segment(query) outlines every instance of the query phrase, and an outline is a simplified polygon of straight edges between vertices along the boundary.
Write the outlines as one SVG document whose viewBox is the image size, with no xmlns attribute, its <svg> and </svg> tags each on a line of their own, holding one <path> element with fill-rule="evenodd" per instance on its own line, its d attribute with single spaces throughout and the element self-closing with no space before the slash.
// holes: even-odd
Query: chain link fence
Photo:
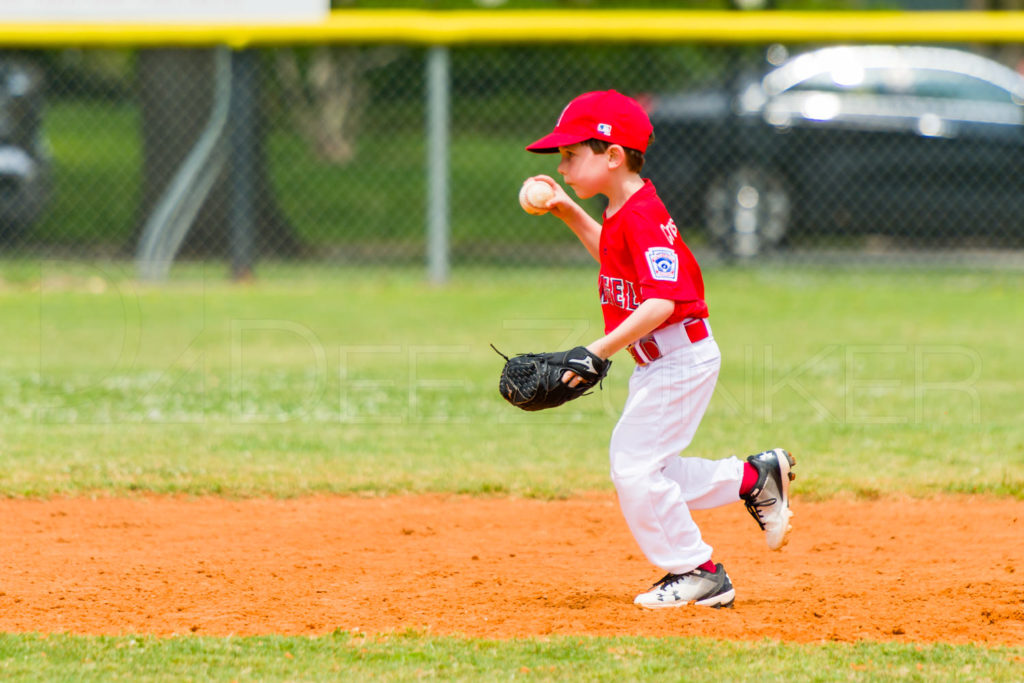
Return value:
<svg viewBox="0 0 1024 683">
<path fill-rule="evenodd" d="M 441 266 L 585 263 L 588 256 L 555 218 L 527 216 L 516 203 L 519 185 L 529 174 L 556 174 L 556 157 L 526 153 L 523 146 L 550 130 L 566 101 L 582 91 L 613 88 L 640 98 L 650 110 L 657 132 L 644 173 L 654 180 L 688 242 L 707 260 L 798 259 L 810 263 L 939 255 L 949 259 L 1011 257 L 1024 243 L 1024 76 L 983 49 L 857 46 L 839 50 L 811 46 L 615 45 L 455 46 L 447 48 L 378 44 L 296 46 L 233 52 L 218 48 L 24 50 L 0 54 L 0 242 L 5 258 L 102 258 L 137 262 L 144 275 L 163 277 L 172 261 L 230 261 L 237 276 L 281 261 L 312 260 L 342 264 L 405 265 L 440 260 Z M 598 201 L 586 202 L 596 216 L 603 209 Z"/>
</svg>

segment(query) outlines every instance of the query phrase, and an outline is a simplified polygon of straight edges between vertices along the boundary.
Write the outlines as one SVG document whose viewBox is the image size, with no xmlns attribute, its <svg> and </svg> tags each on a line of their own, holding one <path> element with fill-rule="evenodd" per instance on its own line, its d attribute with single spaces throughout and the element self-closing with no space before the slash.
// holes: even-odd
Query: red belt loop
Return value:
<svg viewBox="0 0 1024 683">
<path fill-rule="evenodd" d="M 659 359 L 663 354 L 661 349 L 656 340 L 653 336 L 647 336 L 627 346 L 628 351 L 639 366 L 644 366 L 655 360 Z M 683 323 L 687 337 L 692 344 L 710 337 L 710 329 L 704 319 L 693 319 Z"/>
<path fill-rule="evenodd" d="M 691 343 L 695 343 L 707 338 L 709 335 L 708 327 L 704 319 L 697 319 L 684 324 L 684 328 Z"/>
<path fill-rule="evenodd" d="M 662 354 L 659 346 L 653 337 L 645 337 L 632 344 L 628 345 L 628 350 L 638 365 L 643 366 L 661 357 Z"/>
</svg>

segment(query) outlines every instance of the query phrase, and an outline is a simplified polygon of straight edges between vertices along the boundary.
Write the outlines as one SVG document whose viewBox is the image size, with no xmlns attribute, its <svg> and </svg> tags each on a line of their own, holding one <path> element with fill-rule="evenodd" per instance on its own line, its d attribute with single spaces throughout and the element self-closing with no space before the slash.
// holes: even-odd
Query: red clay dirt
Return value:
<svg viewBox="0 0 1024 683">
<path fill-rule="evenodd" d="M 741 504 L 695 514 L 719 562 L 724 562 L 738 592 L 734 609 L 683 608 L 649 612 L 632 605 L 633 596 L 661 576 L 641 555 L 621 519 L 613 494 L 597 493 L 562 501 L 446 496 L 322 497 L 288 500 L 242 500 L 169 498 L 0 500 L 0 631 L 93 634 L 325 634 L 337 629 L 370 633 L 405 631 L 502 639 L 557 634 L 679 636 L 806 642 L 867 640 L 1024 646 L 1024 501 L 976 497 L 796 503 L 792 541 L 780 552 L 771 552 Z"/>
</svg>

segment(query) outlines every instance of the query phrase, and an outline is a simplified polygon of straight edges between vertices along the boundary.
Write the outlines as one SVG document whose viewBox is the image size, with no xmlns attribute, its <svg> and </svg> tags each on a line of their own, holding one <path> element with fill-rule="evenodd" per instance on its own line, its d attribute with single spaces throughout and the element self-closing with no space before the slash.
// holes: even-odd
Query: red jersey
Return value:
<svg viewBox="0 0 1024 683">
<path fill-rule="evenodd" d="M 606 334 L 615 329 L 645 300 L 655 298 L 675 301 L 675 310 L 658 329 L 689 318 L 708 318 L 708 309 L 704 299 L 704 285 L 699 265 L 679 235 L 678 230 L 650 180 L 645 179 L 644 186 L 630 197 L 612 217 L 604 216 L 599 245 L 600 262 L 599 289 Z"/>
</svg>

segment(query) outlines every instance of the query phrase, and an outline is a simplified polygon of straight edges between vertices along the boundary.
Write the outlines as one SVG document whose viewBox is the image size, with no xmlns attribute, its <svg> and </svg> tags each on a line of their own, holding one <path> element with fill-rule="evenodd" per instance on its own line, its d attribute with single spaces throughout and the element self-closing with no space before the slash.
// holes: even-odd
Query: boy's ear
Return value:
<svg viewBox="0 0 1024 683">
<path fill-rule="evenodd" d="M 609 169 L 614 169 L 619 167 L 626 163 L 626 153 L 624 148 L 620 145 L 616 144 L 612 144 L 606 149 L 607 161 Z"/>
</svg>

